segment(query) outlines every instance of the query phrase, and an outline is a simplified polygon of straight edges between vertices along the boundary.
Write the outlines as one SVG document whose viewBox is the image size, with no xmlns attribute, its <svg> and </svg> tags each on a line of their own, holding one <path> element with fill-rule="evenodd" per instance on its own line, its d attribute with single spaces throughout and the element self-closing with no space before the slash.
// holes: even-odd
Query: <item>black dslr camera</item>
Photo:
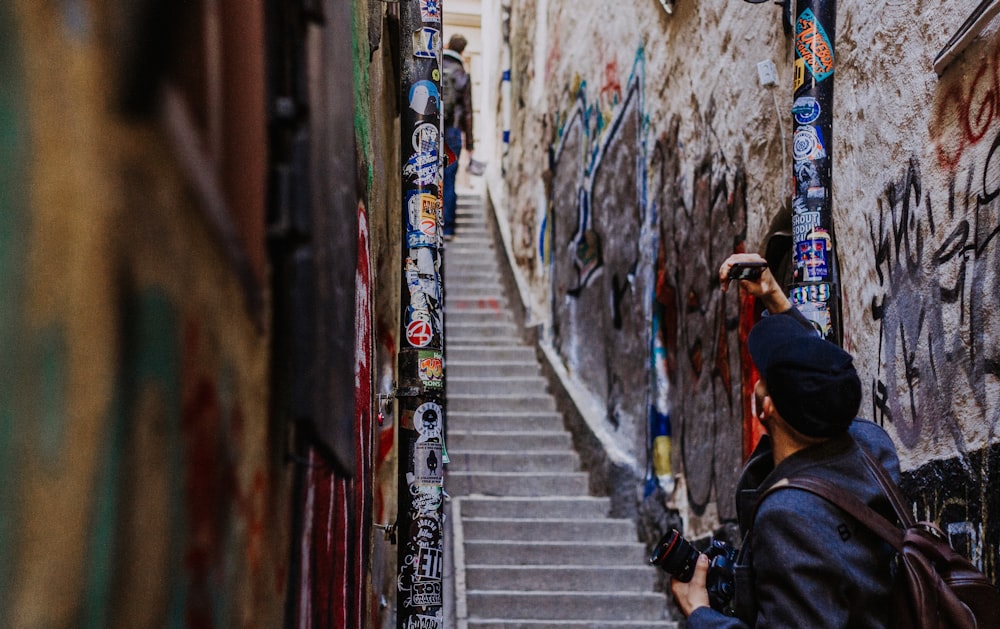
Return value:
<svg viewBox="0 0 1000 629">
<path fill-rule="evenodd" d="M 735 589 L 734 569 L 738 551 L 724 541 L 713 539 L 709 547 L 705 552 L 710 561 L 706 582 L 711 608 L 730 616 L 734 615 L 733 600 Z M 693 576 L 699 553 L 675 528 L 662 537 L 651 553 L 649 559 L 649 564 L 657 566 L 681 582 L 689 582 Z"/>
</svg>

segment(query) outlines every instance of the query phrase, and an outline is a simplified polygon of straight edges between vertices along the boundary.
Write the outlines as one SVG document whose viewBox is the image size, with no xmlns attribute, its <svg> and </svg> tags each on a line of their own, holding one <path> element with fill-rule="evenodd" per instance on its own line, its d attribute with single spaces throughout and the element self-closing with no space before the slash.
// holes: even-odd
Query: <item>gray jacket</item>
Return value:
<svg viewBox="0 0 1000 629">
<path fill-rule="evenodd" d="M 765 436 L 746 464 L 737 487 L 737 510 L 741 528 L 746 536 L 738 563 L 743 565 L 742 573 L 749 575 L 750 587 L 737 585 L 739 610 L 746 622 L 704 607 L 695 611 L 688 620 L 687 629 L 715 628 L 854 629 L 880 629 L 887 628 L 892 549 L 879 538 L 828 501 L 802 490 L 786 489 L 771 494 L 760 505 L 751 523 L 758 496 L 782 478 L 806 475 L 826 478 L 849 491 L 887 517 L 895 519 L 892 509 L 863 461 L 855 443 L 865 448 L 885 466 L 895 481 L 899 480 L 899 466 L 894 445 L 883 429 L 870 421 L 856 419 L 846 434 L 793 454 L 774 467 L 770 439 Z"/>
</svg>

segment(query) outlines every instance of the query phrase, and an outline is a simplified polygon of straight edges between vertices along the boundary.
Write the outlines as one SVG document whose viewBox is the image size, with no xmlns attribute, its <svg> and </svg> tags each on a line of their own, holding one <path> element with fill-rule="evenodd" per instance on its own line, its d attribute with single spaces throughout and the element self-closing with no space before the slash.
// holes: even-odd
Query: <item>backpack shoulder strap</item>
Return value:
<svg viewBox="0 0 1000 629">
<path fill-rule="evenodd" d="M 883 465 L 875 459 L 873 455 L 864 447 L 856 443 L 857 448 L 861 453 L 865 464 L 883 491 L 904 528 L 914 527 L 915 521 L 913 515 L 907 510 L 905 501 L 900 490 Z"/>
<path fill-rule="evenodd" d="M 797 489 L 809 492 L 826 500 L 852 516 L 862 524 L 867 527 L 899 551 L 903 548 L 903 531 L 896 525 L 854 496 L 843 489 L 828 481 L 814 476 L 800 476 L 802 477 L 786 478 L 779 481 L 766 490 L 757 503 L 758 508 L 765 498 L 776 491 L 784 489 Z"/>
</svg>

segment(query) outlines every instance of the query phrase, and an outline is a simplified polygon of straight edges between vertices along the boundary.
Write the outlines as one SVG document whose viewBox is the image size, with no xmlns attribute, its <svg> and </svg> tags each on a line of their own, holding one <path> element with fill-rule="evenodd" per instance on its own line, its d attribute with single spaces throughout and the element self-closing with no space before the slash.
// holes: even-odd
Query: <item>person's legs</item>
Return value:
<svg viewBox="0 0 1000 629">
<path fill-rule="evenodd" d="M 443 197 L 444 215 L 443 220 L 444 236 L 454 236 L 455 227 L 457 202 L 457 193 L 455 189 L 456 177 L 459 168 L 458 159 L 461 155 L 462 143 L 461 131 L 456 128 L 445 128 L 445 143 L 455 155 L 455 161 L 444 169 L 444 184 Z"/>
</svg>

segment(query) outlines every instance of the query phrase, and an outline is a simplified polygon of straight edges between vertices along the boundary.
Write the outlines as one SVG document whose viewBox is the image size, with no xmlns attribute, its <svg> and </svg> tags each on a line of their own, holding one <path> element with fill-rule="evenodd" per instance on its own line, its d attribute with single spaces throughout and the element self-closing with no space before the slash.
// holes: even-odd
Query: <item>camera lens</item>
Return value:
<svg viewBox="0 0 1000 629">
<path fill-rule="evenodd" d="M 681 535 L 675 528 L 664 535 L 653 550 L 649 558 L 649 563 L 657 566 L 681 582 L 689 582 L 692 578 L 699 554 Z"/>
</svg>

